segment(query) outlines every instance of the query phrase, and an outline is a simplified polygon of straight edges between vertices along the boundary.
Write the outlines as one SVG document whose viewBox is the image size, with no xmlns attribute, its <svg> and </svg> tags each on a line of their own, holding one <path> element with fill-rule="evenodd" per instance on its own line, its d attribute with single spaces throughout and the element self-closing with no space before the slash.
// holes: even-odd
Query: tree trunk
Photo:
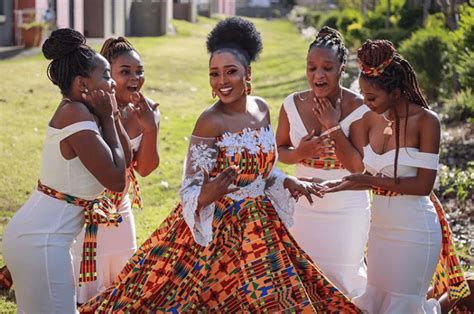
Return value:
<svg viewBox="0 0 474 314">
<path fill-rule="evenodd" d="M 429 9 L 431 5 L 432 1 L 433 0 L 424 0 L 423 3 L 423 23 L 421 24 L 425 25 L 426 20 L 429 14 Z"/>
<path fill-rule="evenodd" d="M 447 27 L 452 31 L 457 29 L 458 28 L 457 17 L 456 19 L 457 11 L 457 5 L 456 0 L 437 0 L 439 5 L 440 5 L 442 11 L 445 18 Z"/>
<path fill-rule="evenodd" d="M 386 16 L 385 27 L 387 30 L 390 26 L 390 22 L 391 8 L 391 0 L 387 0 L 387 9 Z"/>
</svg>

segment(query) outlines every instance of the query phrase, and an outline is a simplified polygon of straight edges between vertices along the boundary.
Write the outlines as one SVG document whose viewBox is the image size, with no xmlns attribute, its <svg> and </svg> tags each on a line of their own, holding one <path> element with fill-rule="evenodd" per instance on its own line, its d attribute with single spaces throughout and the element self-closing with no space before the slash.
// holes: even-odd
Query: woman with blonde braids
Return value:
<svg viewBox="0 0 474 314">
<path fill-rule="evenodd" d="M 357 138 L 354 143 L 362 155 L 367 173 L 351 175 L 338 182 L 329 184 L 328 193 L 346 190 L 373 189 L 372 217 L 368 245 L 368 280 L 366 292 L 352 300 L 358 307 L 371 313 L 440 313 L 441 309 L 438 300 L 425 298 L 431 282 L 434 288 L 433 295 L 438 297 L 447 290 L 451 299 L 462 298 L 470 293 L 453 249 L 449 228 L 438 200 L 431 192 L 436 178 L 439 157 L 440 123 L 436 114 L 431 110 L 419 87 L 413 67 L 395 49 L 391 42 L 384 40 L 367 40 L 357 52 L 361 70 L 359 83 L 366 104 L 373 111 L 362 119 L 363 136 Z"/>
<path fill-rule="evenodd" d="M 356 93 L 341 86 L 340 81 L 347 59 L 348 52 L 344 45 L 341 34 L 330 27 L 323 27 L 309 47 L 307 55 L 307 81 L 311 89 L 293 93 L 286 98 L 281 108 L 277 134 L 277 142 L 280 161 L 289 164 L 295 164 L 296 177 L 309 177 L 317 182 L 340 179 L 352 172 L 359 172 L 363 170 L 362 157 L 350 142 L 351 138 L 358 136 L 358 121 L 370 109 L 362 103 L 362 97 Z M 304 197 L 298 200 L 295 213 L 295 223 L 290 231 L 299 244 L 335 285 L 350 297 L 356 296 L 364 290 L 366 282 L 366 271 L 364 261 L 364 249 L 366 245 L 370 218 L 368 193 L 364 191 L 349 191 L 327 196 L 311 205 Z"/>
<path fill-rule="evenodd" d="M 159 166 L 159 156 L 157 146 L 160 116 L 156 103 L 140 94 L 145 80 L 143 63 L 139 55 L 129 41 L 123 37 L 106 39 L 100 53 L 111 63 L 111 75 L 116 83 L 115 91 L 121 122 L 130 140 L 132 155 L 132 161 L 127 170 L 127 184 L 123 193 L 105 192 L 113 200 L 123 220 L 119 227 L 107 226 L 99 226 L 97 252 L 97 281 L 84 283 L 77 287 L 77 300 L 80 305 L 98 293 L 103 291 L 112 284 L 113 280 L 137 249 L 134 217 L 132 209 L 133 204 L 141 210 L 142 204 L 137 181 L 134 174 L 135 171 L 143 177 L 148 175 Z M 84 231 L 78 237 L 73 249 L 75 273 L 79 274 L 80 269 L 79 264 L 84 236 Z M 129 189 L 133 197 L 131 201 L 129 195 Z"/>
</svg>

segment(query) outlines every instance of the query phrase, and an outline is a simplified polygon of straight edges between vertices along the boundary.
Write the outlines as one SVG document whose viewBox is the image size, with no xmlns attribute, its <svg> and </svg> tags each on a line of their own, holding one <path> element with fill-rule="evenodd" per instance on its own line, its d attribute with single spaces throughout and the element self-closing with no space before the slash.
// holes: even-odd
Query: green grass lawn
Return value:
<svg viewBox="0 0 474 314">
<path fill-rule="evenodd" d="M 205 46 L 206 36 L 218 20 L 200 17 L 197 25 L 174 20 L 178 35 L 155 38 L 129 38 L 141 55 L 145 64 L 146 80 L 144 87 L 145 94 L 159 102 L 162 115 L 161 129 L 159 137 L 161 162 L 160 167 L 148 177 L 140 179 L 145 208 L 143 212 L 135 213 L 139 244 L 159 225 L 178 200 L 177 191 L 180 184 L 183 160 L 186 153 L 188 139 L 195 121 L 201 112 L 213 102 L 208 81 L 208 56 Z M 0 180 L 0 223 L 7 220 L 25 201 L 38 182 L 41 152 L 47 125 L 61 97 L 58 88 L 47 79 L 46 72 L 47 62 L 41 54 L 37 56 L 0 62 L 0 72 L 3 78 L 0 88 Z M 308 44 L 289 21 L 283 20 L 254 20 L 263 37 L 264 47 L 260 60 L 252 65 L 253 94 L 264 97 L 271 105 L 273 122 L 275 127 L 279 108 L 285 96 L 294 91 L 306 87 L 305 72 L 305 57 Z M 12 311 L 16 306 L 0 295 L 0 313 Z M 0 227 L 0 234 L 4 227 L 4 223 Z"/>
</svg>

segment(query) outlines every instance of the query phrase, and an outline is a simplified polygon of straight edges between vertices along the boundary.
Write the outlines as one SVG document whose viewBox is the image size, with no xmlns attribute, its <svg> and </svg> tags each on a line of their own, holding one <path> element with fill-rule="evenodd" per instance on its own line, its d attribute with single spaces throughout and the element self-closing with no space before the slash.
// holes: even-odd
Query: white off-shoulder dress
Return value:
<svg viewBox="0 0 474 314">
<path fill-rule="evenodd" d="M 76 312 L 75 283 L 70 249 L 73 242 L 84 226 L 84 217 L 83 208 L 49 196 L 35 189 L 27 201 L 17 212 L 6 227 L 3 240 L 3 256 L 14 281 L 16 301 L 19 313 L 53 313 L 64 314 Z M 82 121 L 68 126 L 62 129 L 48 128 L 43 150 L 40 180 L 43 184 L 60 192 L 86 200 L 95 200 L 105 189 L 92 174 L 87 170 L 78 157 L 68 160 L 63 157 L 60 150 L 60 142 L 73 134 L 84 131 L 93 132 L 100 136 L 97 124 L 91 121 Z"/>
<path fill-rule="evenodd" d="M 298 243 L 320 268 L 325 274 L 342 292 L 351 297 L 358 295 L 365 289 L 366 281 L 366 270 L 364 262 L 364 251 L 368 235 L 370 216 L 368 191 L 345 191 L 326 195 L 323 199 L 317 198 L 312 206 L 304 197 L 300 198 L 295 207 L 294 224 L 290 231 Z M 302 139 L 308 133 L 299 114 L 294 100 L 295 94 L 290 94 L 283 103 L 290 125 L 290 137 L 293 147 L 297 147 Z M 337 180 L 351 174 L 348 170 L 339 167 L 333 168 L 329 167 L 319 168 L 311 166 L 311 162 L 295 164 L 295 176 L 313 177 L 325 180 Z M 349 135 L 350 125 L 361 118 L 364 114 L 370 110 L 367 106 L 362 105 L 349 114 L 340 124 L 345 135 Z M 328 165 L 338 162 L 334 153 L 333 156 L 315 156 L 313 160 L 324 162 Z"/>
<path fill-rule="evenodd" d="M 438 301 L 434 299 L 427 300 L 426 295 L 438 261 L 442 238 L 439 220 L 434 206 L 428 196 L 403 195 L 393 196 L 374 195 L 373 203 L 371 208 L 372 218 L 368 243 L 368 280 L 366 292 L 352 300 L 358 307 L 371 313 L 441 313 Z M 417 148 L 403 147 L 399 151 L 397 177 L 402 178 L 415 177 L 419 168 L 436 170 L 438 165 L 438 154 L 420 152 Z M 388 177 L 394 177 L 394 161 L 395 149 L 380 155 L 375 153 L 370 145 L 364 146 L 364 163 L 368 171 L 373 174 L 381 174 Z"/>
</svg>

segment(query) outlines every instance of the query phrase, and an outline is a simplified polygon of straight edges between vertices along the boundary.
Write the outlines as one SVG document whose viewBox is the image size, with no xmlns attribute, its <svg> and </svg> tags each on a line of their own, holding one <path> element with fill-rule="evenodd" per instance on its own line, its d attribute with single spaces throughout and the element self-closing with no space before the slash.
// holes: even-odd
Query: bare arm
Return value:
<svg viewBox="0 0 474 314">
<path fill-rule="evenodd" d="M 153 103 L 152 101 L 146 98 L 142 94 L 139 102 L 134 102 L 135 108 L 140 108 L 137 113 L 137 118 L 143 129 L 143 137 L 138 151 L 135 157 L 136 164 L 134 168 L 142 177 L 148 176 L 152 172 L 159 166 L 158 138 L 159 128 L 159 122 L 155 118 L 158 105 Z"/>
<path fill-rule="evenodd" d="M 112 110 L 103 109 L 108 105 L 102 104 L 98 104 L 95 108 L 102 106 L 99 110 L 95 111 L 99 118 L 103 133 L 102 136 L 90 130 L 86 130 L 75 133 L 63 140 L 67 147 L 71 152 L 72 158 L 77 156 L 88 170 L 91 172 L 102 185 L 111 190 L 119 192 L 123 191 L 125 186 L 125 159 L 124 155 L 117 132 L 112 114 Z M 60 119 L 63 127 L 76 122 L 92 120 L 92 116 L 88 109 L 81 103 L 72 103 L 62 110 Z M 63 154 L 63 148 L 61 145 L 61 151 Z"/>
<path fill-rule="evenodd" d="M 362 156 L 358 150 L 354 146 L 349 139 L 340 128 L 330 133 L 330 138 L 334 141 L 335 151 L 337 157 L 348 171 L 354 173 L 361 172 L 365 169 L 362 160 Z M 328 130 L 338 125 L 340 116 L 340 104 L 336 104 L 334 108 L 327 98 L 317 99 L 320 106 L 314 112 L 317 118 L 325 129 Z M 358 130 L 356 129 L 351 129 L 350 135 Z"/>
<path fill-rule="evenodd" d="M 359 174 L 352 175 L 346 178 L 347 180 L 361 184 L 368 185 L 408 195 L 428 195 L 432 190 L 436 177 L 437 171 L 432 169 L 418 168 L 417 174 L 415 177 L 407 178 L 399 178 L 398 182 L 392 178 Z M 420 136 L 420 152 L 439 154 L 440 136 L 440 123 L 438 119 L 434 114 L 427 112 L 422 119 L 418 122 L 421 127 L 419 132 Z"/>
</svg>

